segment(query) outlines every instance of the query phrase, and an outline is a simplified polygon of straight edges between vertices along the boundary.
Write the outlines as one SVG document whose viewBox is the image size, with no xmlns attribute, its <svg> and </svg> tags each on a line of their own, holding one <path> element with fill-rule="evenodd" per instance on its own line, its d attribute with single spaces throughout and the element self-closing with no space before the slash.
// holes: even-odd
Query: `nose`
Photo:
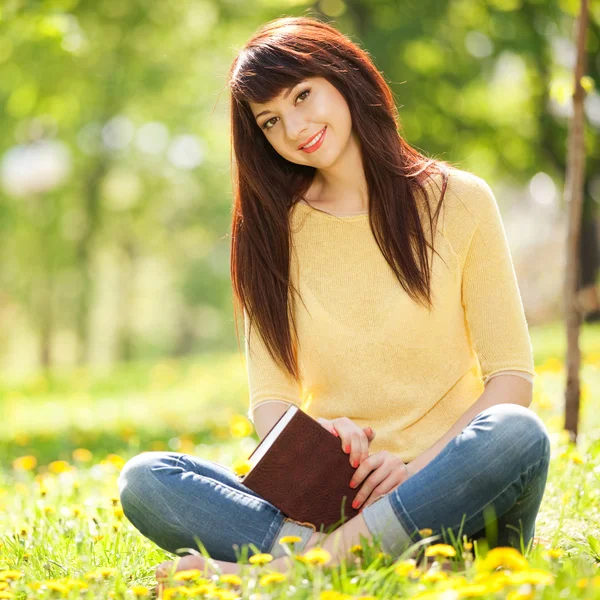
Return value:
<svg viewBox="0 0 600 600">
<path fill-rule="evenodd" d="M 304 120 L 298 117 L 289 117 L 285 126 L 287 136 L 293 146 L 297 148 L 298 145 L 308 138 L 310 134 L 308 126 Z"/>
</svg>

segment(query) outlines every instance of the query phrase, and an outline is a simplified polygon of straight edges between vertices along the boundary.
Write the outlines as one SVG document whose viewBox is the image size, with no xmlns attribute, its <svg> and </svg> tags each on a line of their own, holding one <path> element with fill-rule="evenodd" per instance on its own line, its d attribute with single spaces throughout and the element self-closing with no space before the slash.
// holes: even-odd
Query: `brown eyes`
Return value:
<svg viewBox="0 0 600 600">
<path fill-rule="evenodd" d="M 263 130 L 269 130 L 273 128 L 271 127 L 267 127 L 268 124 L 275 119 L 277 117 L 273 117 L 265 122 L 262 127 Z M 302 95 L 306 93 L 310 93 L 310 89 L 306 89 L 302 91 L 301 91 L 296 98 L 297 101 Z"/>
</svg>

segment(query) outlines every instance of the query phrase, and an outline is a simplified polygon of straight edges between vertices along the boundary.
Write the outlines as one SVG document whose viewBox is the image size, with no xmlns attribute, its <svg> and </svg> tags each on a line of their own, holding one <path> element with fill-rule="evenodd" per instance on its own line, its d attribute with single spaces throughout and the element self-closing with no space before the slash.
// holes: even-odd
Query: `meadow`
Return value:
<svg viewBox="0 0 600 600">
<path fill-rule="evenodd" d="M 38 375 L 26 381 L 0 383 L 0 410 L 4 424 L 0 433 L 0 598 L 147 598 L 155 596 L 155 566 L 174 557 L 140 535 L 124 516 L 118 499 L 117 475 L 127 459 L 145 450 L 171 450 L 195 454 L 228 466 L 248 456 L 259 440 L 246 416 L 248 390 L 242 355 L 235 353 L 125 364 L 104 373 L 81 369 Z M 269 556 L 248 550 L 239 560 L 243 565 L 240 577 L 182 571 L 169 581 L 162 597 L 235 598 L 314 598 L 325 599 L 410 598 L 451 600 L 465 597 L 523 599 L 600 598 L 600 325 L 586 325 L 582 330 L 582 386 L 580 435 L 577 446 L 571 445 L 563 426 L 565 337 L 562 323 L 531 329 L 537 377 L 531 409 L 542 417 L 552 437 L 552 458 L 545 496 L 538 516 L 534 549 L 524 557 L 502 548 L 488 552 L 464 539 L 453 545 L 433 543 L 424 552 L 432 559 L 417 561 L 409 555 L 393 558 L 373 545 L 356 545 L 348 563 L 328 568 L 328 556 L 317 549 L 300 555 L 293 552 L 293 539 L 286 544 L 295 568 L 285 575 L 269 571 Z"/>
</svg>

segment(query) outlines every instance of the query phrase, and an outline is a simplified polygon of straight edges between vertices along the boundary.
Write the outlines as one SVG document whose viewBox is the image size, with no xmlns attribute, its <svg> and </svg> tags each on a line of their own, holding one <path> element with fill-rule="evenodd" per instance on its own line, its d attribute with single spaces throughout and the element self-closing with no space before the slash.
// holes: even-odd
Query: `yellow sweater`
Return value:
<svg viewBox="0 0 600 600">
<path fill-rule="evenodd" d="M 434 244 L 443 261 L 435 254 L 432 269 L 433 311 L 429 312 L 405 293 L 380 251 L 370 228 L 367 213 L 344 217 L 324 212 L 302 202 L 293 206 L 290 216 L 293 238 L 291 278 L 305 302 L 294 302 L 299 338 L 300 386 L 271 359 L 255 327 L 248 347 L 248 322 L 246 318 L 246 363 L 250 393 L 248 416 L 253 421 L 253 409 L 263 402 L 277 400 L 295 404 L 314 418 L 348 417 L 361 427 L 371 426 L 376 434 L 369 453 L 387 450 L 408 463 L 436 442 L 483 393 L 485 385 L 493 375 L 514 371 L 533 382 L 535 375 L 531 342 L 511 256 L 496 199 L 487 182 L 471 173 L 451 168 Z M 437 204 L 441 189 L 442 175 L 434 175 L 427 184 Z M 429 238 L 429 224 L 426 218 L 426 234 Z"/>
</svg>

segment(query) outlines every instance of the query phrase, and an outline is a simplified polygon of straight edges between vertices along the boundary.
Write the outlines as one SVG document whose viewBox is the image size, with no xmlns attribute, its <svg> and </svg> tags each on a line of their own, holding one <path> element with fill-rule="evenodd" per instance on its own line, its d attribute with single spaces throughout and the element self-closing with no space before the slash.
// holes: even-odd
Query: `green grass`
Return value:
<svg viewBox="0 0 600 600">
<path fill-rule="evenodd" d="M 3 590 L 0 571 L 0 597 L 31 598 L 133 598 L 133 585 L 153 587 L 155 565 L 172 557 L 139 534 L 118 512 L 116 478 L 124 460 L 147 449 L 167 449 L 193 453 L 227 466 L 251 453 L 259 438 L 239 416 L 246 413 L 248 388 L 241 355 L 224 354 L 148 363 L 127 364 L 102 375 L 83 369 L 35 377 L 23 382 L 0 384 L 0 406 L 4 426 L 0 431 L 0 570 L 16 570 L 24 575 Z M 554 584 L 534 587 L 530 596 L 515 596 L 517 587 L 506 587 L 503 591 L 478 595 L 484 598 L 600 598 L 600 338 L 600 324 L 582 328 L 582 398 L 580 435 L 577 448 L 570 446 L 562 429 L 565 377 L 563 364 L 566 348 L 564 326 L 557 324 L 530 330 L 538 374 L 532 408 L 545 422 L 552 437 L 552 458 L 545 496 L 538 517 L 535 534 L 544 540 L 528 557 L 530 566 L 553 573 Z M 298 564 L 288 581 L 262 588 L 260 579 L 270 568 L 245 564 L 243 591 L 219 581 L 219 587 L 244 597 L 260 592 L 263 598 L 320 597 L 319 589 L 333 588 L 351 598 L 370 596 L 381 598 L 417 597 L 425 592 L 438 590 L 436 598 L 466 597 L 467 592 L 440 591 L 448 582 L 423 582 L 422 577 L 401 575 L 398 560 L 380 553 L 377 547 L 363 547 L 345 569 Z M 74 581 L 70 591 L 55 583 L 56 591 L 47 590 L 47 582 L 67 578 L 86 582 L 88 590 L 79 591 Z M 456 585 L 460 574 L 472 582 L 477 569 L 474 565 L 462 573 L 450 574 Z M 12 468 L 16 458 L 21 465 L 33 460 L 37 463 L 31 471 Z M 563 551 L 557 559 L 545 555 L 546 546 Z M 95 571 L 101 567 L 115 569 L 102 574 Z"/>
</svg>

